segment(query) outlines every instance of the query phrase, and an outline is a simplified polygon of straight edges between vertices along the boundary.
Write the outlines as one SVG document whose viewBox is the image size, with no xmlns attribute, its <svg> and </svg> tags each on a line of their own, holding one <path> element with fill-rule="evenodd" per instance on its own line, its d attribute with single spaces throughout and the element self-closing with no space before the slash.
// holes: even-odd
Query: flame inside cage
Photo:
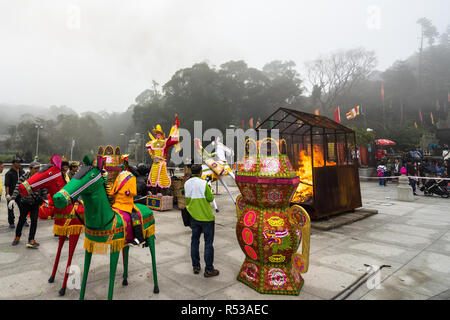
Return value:
<svg viewBox="0 0 450 320">
<path fill-rule="evenodd" d="M 322 146 L 318 145 L 314 145 L 313 149 L 314 151 L 314 155 L 313 160 L 306 150 L 300 150 L 300 159 L 298 163 L 299 168 L 296 172 L 299 177 L 301 182 L 298 187 L 293 197 L 293 202 L 302 203 L 307 202 L 312 200 L 314 191 L 313 184 L 313 169 L 312 164 L 314 161 L 314 167 L 323 167 L 324 165 Z M 336 166 L 336 161 L 326 161 L 326 166 Z"/>
</svg>

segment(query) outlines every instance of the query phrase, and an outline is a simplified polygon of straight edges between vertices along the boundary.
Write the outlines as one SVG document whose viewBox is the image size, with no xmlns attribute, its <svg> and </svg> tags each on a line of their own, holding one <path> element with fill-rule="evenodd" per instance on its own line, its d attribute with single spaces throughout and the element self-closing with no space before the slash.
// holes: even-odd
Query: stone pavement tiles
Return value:
<svg viewBox="0 0 450 320">
<path fill-rule="evenodd" d="M 377 215 L 328 231 L 311 230 L 311 251 L 309 271 L 303 275 L 305 283 L 299 296 L 260 295 L 235 279 L 245 257 L 237 242 L 235 233 L 236 217 L 233 203 L 221 187 L 217 200 L 221 212 L 216 214 L 215 267 L 220 270 L 220 276 L 213 278 L 204 278 L 202 273 L 196 276 L 192 272 L 190 253 L 190 229 L 183 226 L 179 210 L 155 212 L 156 226 L 156 255 L 160 293 L 154 295 L 150 253 L 148 248 L 130 248 L 128 287 L 121 286 L 123 267 L 120 257 L 116 277 L 114 299 L 259 299 L 287 299 L 292 300 L 329 299 L 350 284 L 366 271 L 364 264 L 391 265 L 381 271 L 381 283 L 379 289 L 370 289 L 364 284 L 347 299 L 448 299 L 450 286 L 450 227 L 449 200 L 416 196 L 414 202 L 395 201 L 396 184 L 381 188 L 374 182 L 361 182 L 361 188 L 364 208 L 379 210 Z M 25 248 L 29 228 L 24 228 L 21 243 L 15 247 L 10 246 L 15 232 L 7 228 L 6 201 L 0 202 L 0 299 L 78 299 L 79 289 L 68 289 L 62 298 L 58 295 L 67 261 L 68 243 L 64 246 L 56 278 L 53 284 L 48 283 L 59 240 L 52 235 L 53 220 L 39 220 L 36 238 L 42 245 L 36 250 Z M 109 255 L 93 255 L 85 299 L 106 299 L 108 287 Z M 83 244 L 85 235 L 81 235 L 72 263 L 83 270 L 84 256 Z M 201 239 L 200 252 L 203 266 L 203 239 Z M 235 186 L 230 187 L 235 196 L 238 192 Z"/>
</svg>

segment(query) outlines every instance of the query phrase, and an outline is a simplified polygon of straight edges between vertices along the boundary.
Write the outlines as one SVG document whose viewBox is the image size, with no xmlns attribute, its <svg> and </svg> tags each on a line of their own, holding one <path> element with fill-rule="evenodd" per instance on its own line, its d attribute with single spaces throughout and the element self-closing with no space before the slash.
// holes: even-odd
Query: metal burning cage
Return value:
<svg viewBox="0 0 450 320">
<path fill-rule="evenodd" d="M 278 129 L 280 139 L 285 139 L 287 144 L 287 153 L 292 165 L 298 174 L 301 182 L 292 200 L 296 204 L 300 204 L 306 208 L 312 219 L 319 219 L 342 213 L 351 211 L 362 206 L 359 180 L 358 163 L 356 156 L 356 139 L 354 131 L 326 117 L 307 113 L 285 108 L 280 108 L 258 126 L 258 130 L 266 129 L 267 130 Z"/>
</svg>

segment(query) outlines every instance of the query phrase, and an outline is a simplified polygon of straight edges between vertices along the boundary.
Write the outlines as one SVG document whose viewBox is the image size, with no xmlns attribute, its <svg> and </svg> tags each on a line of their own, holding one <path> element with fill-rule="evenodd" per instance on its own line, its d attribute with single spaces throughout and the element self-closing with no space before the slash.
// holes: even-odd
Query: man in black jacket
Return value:
<svg viewBox="0 0 450 320">
<path fill-rule="evenodd" d="M 28 213 L 30 213 L 31 226 L 29 232 L 28 243 L 25 245 L 29 248 L 36 248 L 40 245 L 34 239 L 37 228 L 38 213 L 40 205 L 47 199 L 47 189 L 41 189 L 32 192 L 28 195 L 21 197 L 18 204 L 15 200 L 20 196 L 19 187 L 20 184 L 27 180 L 37 172 L 39 171 L 40 165 L 37 161 L 30 164 L 30 171 L 21 176 L 15 188 L 8 208 L 12 208 L 17 204 L 20 211 L 20 216 L 16 230 L 16 234 L 14 239 L 12 245 L 16 245 L 19 243 L 22 231 L 22 228 L 26 220 Z"/>
<path fill-rule="evenodd" d="M 4 182 L 7 206 L 11 200 L 11 196 L 12 196 L 16 185 L 20 177 L 25 173 L 21 166 L 21 159 L 15 158 L 12 162 L 12 166 L 9 171 L 5 175 L 5 182 Z M 15 221 L 14 209 L 8 209 L 8 222 L 11 229 L 15 228 L 14 219 Z"/>
<path fill-rule="evenodd" d="M 410 176 L 417 176 L 417 171 L 414 163 L 411 162 L 413 161 L 408 161 L 406 168 L 407 170 L 407 175 Z M 413 190 L 413 194 L 416 195 L 417 195 L 416 190 L 416 178 L 409 178 L 409 182 Z"/>
</svg>

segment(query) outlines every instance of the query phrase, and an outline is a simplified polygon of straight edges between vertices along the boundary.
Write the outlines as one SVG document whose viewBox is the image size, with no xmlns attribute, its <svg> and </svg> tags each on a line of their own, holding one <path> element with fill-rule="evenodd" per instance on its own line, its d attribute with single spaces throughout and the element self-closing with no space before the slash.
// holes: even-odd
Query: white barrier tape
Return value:
<svg viewBox="0 0 450 320">
<path fill-rule="evenodd" d="M 408 176 L 403 176 L 405 177 L 413 179 L 421 179 L 438 180 L 443 180 L 450 181 L 450 178 L 429 177 Z M 360 176 L 360 178 L 369 179 L 396 179 L 400 178 L 400 176 L 396 176 L 378 177 L 368 177 Z"/>
</svg>

